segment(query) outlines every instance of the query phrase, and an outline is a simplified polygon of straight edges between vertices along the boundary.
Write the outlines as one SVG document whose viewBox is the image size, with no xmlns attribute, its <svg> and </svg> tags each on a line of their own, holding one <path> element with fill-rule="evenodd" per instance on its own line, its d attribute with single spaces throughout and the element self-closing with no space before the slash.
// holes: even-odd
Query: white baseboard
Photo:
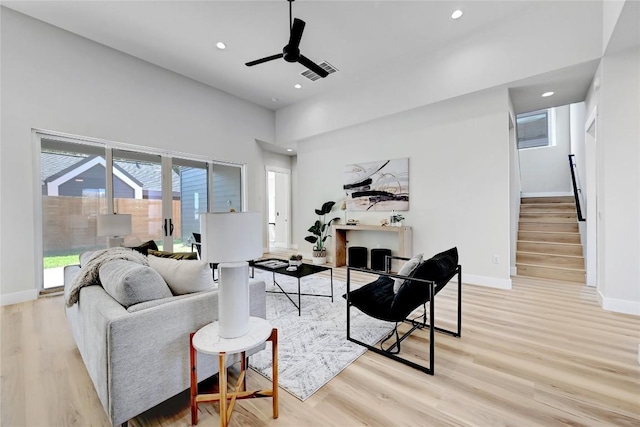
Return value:
<svg viewBox="0 0 640 427">
<path fill-rule="evenodd" d="M 530 197 L 567 197 L 565 196 L 573 197 L 574 195 L 573 193 L 569 191 L 570 192 L 547 192 L 525 193 L 521 193 L 521 197 L 523 198 Z"/>
<path fill-rule="evenodd" d="M 296 244 L 291 244 L 290 247 L 291 249 L 296 250 L 298 249 L 298 245 Z"/>
<path fill-rule="evenodd" d="M 512 289 L 512 283 L 511 279 L 498 279 L 498 278 L 482 276 L 467 274 L 463 272 L 462 282 L 464 283 L 482 286 L 501 289 Z"/>
<path fill-rule="evenodd" d="M 24 291 L 8 294 L 4 294 L 0 296 L 0 305 L 2 306 L 20 303 L 28 301 L 36 300 L 38 297 L 38 291 L 34 289 L 32 290 Z"/>
<path fill-rule="evenodd" d="M 636 315 L 640 316 L 640 301 L 620 300 L 622 299 L 608 298 L 603 296 L 599 290 L 597 296 L 598 301 L 603 309 L 606 310 L 625 314 L 629 314 Z"/>
<path fill-rule="evenodd" d="M 517 267 L 510 267 L 510 275 L 512 276 L 516 276 L 517 274 Z"/>
</svg>

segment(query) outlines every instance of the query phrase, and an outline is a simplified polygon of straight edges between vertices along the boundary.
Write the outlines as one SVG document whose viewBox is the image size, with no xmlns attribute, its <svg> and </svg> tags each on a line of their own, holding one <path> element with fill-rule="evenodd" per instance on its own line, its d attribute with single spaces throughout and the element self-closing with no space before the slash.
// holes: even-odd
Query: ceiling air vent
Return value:
<svg viewBox="0 0 640 427">
<path fill-rule="evenodd" d="M 330 74 L 334 73 L 339 70 L 326 61 L 322 61 L 322 62 L 318 64 L 321 68 L 325 70 Z M 319 75 L 314 72 L 310 70 L 306 70 L 300 74 L 312 81 L 315 81 L 321 78 Z"/>
</svg>

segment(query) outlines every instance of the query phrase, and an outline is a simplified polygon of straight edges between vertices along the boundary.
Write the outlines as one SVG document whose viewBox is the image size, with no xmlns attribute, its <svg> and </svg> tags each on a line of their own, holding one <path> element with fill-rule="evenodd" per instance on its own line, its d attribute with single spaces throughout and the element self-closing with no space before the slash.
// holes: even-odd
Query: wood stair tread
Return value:
<svg viewBox="0 0 640 427">
<path fill-rule="evenodd" d="M 585 268 L 577 268 L 567 267 L 553 266 L 537 264 L 525 263 L 520 263 L 516 262 L 516 267 L 532 267 L 549 269 L 576 272 L 585 272 Z"/>
<path fill-rule="evenodd" d="M 579 232 L 569 231 L 555 231 L 535 230 L 521 230 L 519 231 L 523 231 L 527 233 L 533 233 L 561 235 L 573 235 L 580 234 Z"/>
<path fill-rule="evenodd" d="M 522 240 L 517 240 L 517 243 L 524 243 L 541 244 L 569 246 L 581 246 L 581 244 L 579 243 L 574 243 L 554 242 L 542 242 L 538 241 Z"/>
<path fill-rule="evenodd" d="M 516 254 L 523 254 L 538 255 L 542 255 L 556 257 L 563 257 L 568 258 L 583 259 L 583 255 L 570 255 L 560 254 L 550 253 L 540 252 L 522 251 L 518 250 L 517 249 Z"/>
</svg>

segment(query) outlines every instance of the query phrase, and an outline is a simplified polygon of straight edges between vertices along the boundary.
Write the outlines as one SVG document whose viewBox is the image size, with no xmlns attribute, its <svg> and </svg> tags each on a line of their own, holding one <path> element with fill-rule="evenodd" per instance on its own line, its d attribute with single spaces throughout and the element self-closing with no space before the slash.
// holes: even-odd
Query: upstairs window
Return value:
<svg viewBox="0 0 640 427">
<path fill-rule="evenodd" d="M 523 149 L 541 147 L 545 147 L 554 145 L 551 136 L 551 127 L 552 118 L 551 111 L 546 109 L 517 115 L 517 127 L 518 149 Z"/>
</svg>

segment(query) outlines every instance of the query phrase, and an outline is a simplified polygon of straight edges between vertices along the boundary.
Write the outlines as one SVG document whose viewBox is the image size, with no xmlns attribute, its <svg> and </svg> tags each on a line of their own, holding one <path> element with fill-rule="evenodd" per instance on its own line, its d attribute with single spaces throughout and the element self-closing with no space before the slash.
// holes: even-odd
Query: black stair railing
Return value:
<svg viewBox="0 0 640 427">
<path fill-rule="evenodd" d="M 581 221 L 586 221 L 586 216 L 583 216 L 583 210 L 582 208 L 584 204 L 582 201 L 584 196 L 579 182 L 579 177 L 577 173 L 577 165 L 575 162 L 575 154 L 569 154 L 568 156 L 572 181 L 576 207 L 578 220 Z"/>
</svg>

